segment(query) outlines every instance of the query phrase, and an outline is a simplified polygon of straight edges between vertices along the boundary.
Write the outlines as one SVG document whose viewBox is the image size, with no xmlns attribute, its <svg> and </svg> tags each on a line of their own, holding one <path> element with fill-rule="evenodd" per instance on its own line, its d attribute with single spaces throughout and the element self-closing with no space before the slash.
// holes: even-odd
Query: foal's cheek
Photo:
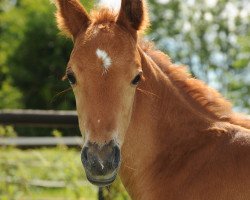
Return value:
<svg viewBox="0 0 250 200">
<path fill-rule="evenodd" d="M 130 88 L 126 91 L 126 95 L 124 95 L 121 110 L 119 117 L 118 129 L 119 129 L 117 137 L 117 141 L 118 141 L 120 145 L 122 145 L 126 136 L 126 131 L 127 133 L 130 124 L 131 118 L 132 116 L 134 99 L 135 91 L 135 90 Z"/>
<path fill-rule="evenodd" d="M 77 92 L 75 89 L 74 93 L 75 95 L 76 107 L 78 118 L 78 122 L 80 131 L 82 136 L 83 136 L 84 140 L 86 140 L 87 136 L 85 125 L 85 117 L 84 112 L 85 114 L 83 102 L 81 96 L 77 94 Z"/>
</svg>

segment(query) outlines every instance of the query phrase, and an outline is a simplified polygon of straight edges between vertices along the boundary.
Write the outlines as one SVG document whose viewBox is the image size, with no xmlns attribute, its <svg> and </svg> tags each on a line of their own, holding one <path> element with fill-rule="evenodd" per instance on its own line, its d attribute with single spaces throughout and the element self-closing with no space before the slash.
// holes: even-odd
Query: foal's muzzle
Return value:
<svg viewBox="0 0 250 200">
<path fill-rule="evenodd" d="M 91 183 L 100 187 L 106 186 L 109 185 L 115 180 L 120 163 L 120 150 L 118 146 L 116 145 L 114 141 L 110 141 L 110 142 L 104 145 L 99 145 L 96 143 L 92 143 L 88 142 L 83 148 L 81 154 L 81 158 L 83 165 L 84 166 L 87 178 Z"/>
</svg>

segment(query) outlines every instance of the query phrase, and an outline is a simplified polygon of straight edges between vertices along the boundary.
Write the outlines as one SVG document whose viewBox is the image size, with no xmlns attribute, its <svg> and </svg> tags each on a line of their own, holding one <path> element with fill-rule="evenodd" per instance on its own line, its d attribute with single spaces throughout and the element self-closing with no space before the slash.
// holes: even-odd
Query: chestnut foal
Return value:
<svg viewBox="0 0 250 200">
<path fill-rule="evenodd" d="M 223 99 L 218 92 L 210 88 L 200 81 L 190 77 L 183 67 L 175 66 L 165 54 L 156 50 L 146 43 L 139 42 L 139 35 L 148 25 L 146 6 L 144 0 L 122 0 L 121 8 L 118 14 L 103 8 L 88 15 L 78 0 L 56 0 L 58 27 L 74 40 L 74 47 L 67 67 L 66 74 L 72 86 L 75 95 L 80 128 L 85 137 L 85 142 L 81 156 L 88 180 L 98 186 L 105 186 L 111 184 L 116 177 L 118 171 L 124 185 L 132 198 L 140 200 L 250 200 L 250 120 L 232 112 L 230 103 Z"/>
</svg>

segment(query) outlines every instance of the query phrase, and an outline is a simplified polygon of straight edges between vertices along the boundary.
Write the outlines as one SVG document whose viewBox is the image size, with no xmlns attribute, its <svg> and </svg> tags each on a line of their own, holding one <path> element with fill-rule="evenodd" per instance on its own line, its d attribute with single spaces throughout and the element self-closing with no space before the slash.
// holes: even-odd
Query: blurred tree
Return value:
<svg viewBox="0 0 250 200">
<path fill-rule="evenodd" d="M 47 0 L 39 0 L 35 1 L 29 0 L 4 0 L 0 2 L 0 38 L 0 104 L 0 108 L 17 108 L 40 109 L 75 109 L 74 97 L 71 91 L 66 94 L 60 94 L 60 92 L 70 87 L 68 82 L 62 82 L 61 79 L 64 73 L 72 46 L 72 42 L 64 37 L 59 35 L 54 17 L 55 7 Z M 20 128 L 16 129 L 19 135 L 49 135 L 52 129 L 41 129 L 30 127 L 32 128 Z M 79 135 L 79 130 L 71 130 L 64 131 L 64 135 Z M 84 0 L 85 7 L 89 9 L 92 5 L 93 1 Z"/>
<path fill-rule="evenodd" d="M 7 12 L 13 7 L 15 2 L 13 1 L 2 0 L 1 2 L 0 0 L 0 39 L 1 37 L 0 44 L 0 109 L 3 108 L 20 108 L 21 106 L 21 98 L 22 96 L 18 88 L 13 86 L 13 79 L 9 74 L 9 69 L 7 64 L 8 60 L 8 56 L 12 53 L 13 49 L 17 47 L 18 43 L 18 40 L 13 39 L 15 38 L 19 39 L 20 35 L 17 27 L 11 23 L 10 22 L 16 17 L 20 17 L 17 15 L 6 15 Z M 8 28 L 7 24 L 9 24 Z"/>
<path fill-rule="evenodd" d="M 245 107 L 244 111 L 249 113 L 250 103 L 250 77 L 247 75 L 250 74 L 250 42 L 249 44 L 250 38 L 250 29 L 249 32 L 246 36 L 242 36 L 238 38 L 238 43 L 240 46 L 239 52 L 237 55 L 237 59 L 233 62 L 232 66 L 235 71 L 232 78 L 230 79 L 232 80 L 229 84 L 230 92 L 228 93 L 230 99 L 234 99 L 234 101 L 241 109 L 242 111 Z M 249 20 L 250 22 L 250 18 L 249 16 Z"/>
<path fill-rule="evenodd" d="M 0 5 L 1 9 L 0 18 L 2 22 L 0 26 L 1 45 L 0 70 L 1 74 L 0 78 L 1 84 L 0 97 L 7 95 L 6 100 L 0 102 L 0 108 L 6 107 L 10 108 L 14 106 L 33 109 L 74 109 L 74 98 L 71 91 L 69 95 L 64 95 L 64 99 L 56 95 L 69 87 L 67 82 L 63 83 L 61 79 L 64 73 L 72 46 L 72 42 L 64 37 L 58 35 L 58 30 L 54 18 L 55 7 L 46 0 L 39 0 L 35 1 L 29 0 L 20 0 L 18 1 L 2 1 Z M 89 9 L 92 5 L 94 1 L 83 0 L 85 7 Z M 13 99 L 11 105 L 8 101 Z"/>
<path fill-rule="evenodd" d="M 228 1 L 222 0 L 190 0 L 186 1 L 176 0 L 149 0 L 152 23 L 151 30 L 148 37 L 154 40 L 159 48 L 168 53 L 173 60 L 188 65 L 193 74 L 221 92 L 228 98 L 233 101 L 237 108 L 245 109 L 246 112 L 250 113 L 249 109 L 250 105 L 249 101 L 250 97 L 249 89 L 250 85 L 249 79 L 243 82 L 241 77 L 249 70 L 250 59 L 245 57 L 244 62 L 241 62 L 241 67 L 237 68 L 234 64 L 239 59 L 242 44 L 240 44 L 242 39 L 238 40 L 241 37 L 250 33 L 249 13 L 250 5 L 248 0 L 232 0 Z M 249 48 L 250 43 L 246 41 L 244 49 Z M 237 88 L 232 85 L 231 83 L 237 84 Z"/>
<path fill-rule="evenodd" d="M 62 37 L 58 37 L 53 14 L 54 12 L 53 7 L 48 1 L 42 0 L 35 1 L 29 0 L 20 0 L 14 7 L 4 15 L 8 17 L 11 16 L 10 20 L 4 21 L 3 26 L 6 30 L 4 31 L 6 36 L 6 49 L 10 51 L 6 64 L 8 68 L 9 73 L 12 78 L 13 85 L 17 87 L 23 95 L 22 100 L 23 108 L 44 109 L 58 108 L 57 109 L 73 108 L 73 97 L 70 98 L 70 102 L 66 103 L 62 101 L 55 102 L 51 102 L 55 94 L 67 88 L 66 84 L 61 82 L 60 80 L 63 75 L 71 47 L 71 43 Z M 14 44 L 8 45 L 11 40 L 17 41 L 17 45 Z M 12 33 L 12 35 L 7 35 L 8 31 Z M 10 30 L 12 26 L 14 30 Z"/>
</svg>

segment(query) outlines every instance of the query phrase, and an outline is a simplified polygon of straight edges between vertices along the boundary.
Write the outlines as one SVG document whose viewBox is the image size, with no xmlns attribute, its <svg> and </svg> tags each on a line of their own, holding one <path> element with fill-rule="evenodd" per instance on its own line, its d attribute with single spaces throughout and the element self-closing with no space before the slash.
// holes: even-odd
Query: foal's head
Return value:
<svg viewBox="0 0 250 200">
<path fill-rule="evenodd" d="M 61 30 L 73 38 L 74 42 L 74 47 L 69 60 L 66 74 L 73 89 L 75 95 L 80 128 L 85 137 L 85 143 L 82 152 L 81 158 L 89 181 L 99 186 L 104 186 L 113 182 L 116 176 L 121 161 L 120 154 L 120 149 L 123 142 L 124 136 L 130 122 L 132 110 L 136 87 L 139 82 L 142 75 L 141 60 L 137 47 L 137 31 L 142 29 L 142 27 L 145 23 L 145 13 L 143 1 L 139 0 L 123 0 L 119 14 L 114 14 L 107 10 L 103 9 L 90 16 L 86 12 L 82 5 L 76 0 L 57 0 L 57 15 L 58 25 Z"/>
</svg>

